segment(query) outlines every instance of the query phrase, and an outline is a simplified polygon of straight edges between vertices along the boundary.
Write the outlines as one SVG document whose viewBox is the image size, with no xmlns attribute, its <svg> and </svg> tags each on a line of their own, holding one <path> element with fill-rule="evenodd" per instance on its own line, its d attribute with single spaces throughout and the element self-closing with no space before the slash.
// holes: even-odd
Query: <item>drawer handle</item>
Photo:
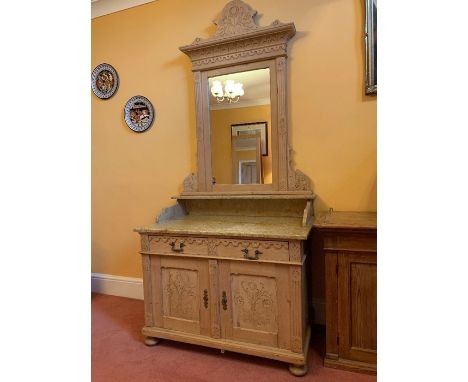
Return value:
<svg viewBox="0 0 468 382">
<path fill-rule="evenodd" d="M 245 258 L 249 260 L 258 260 L 260 254 L 261 256 L 262 252 L 258 250 L 255 250 L 254 255 L 249 255 L 249 249 L 246 248 L 241 251 L 244 253 L 244 258 Z"/>
<path fill-rule="evenodd" d="M 208 293 L 207 289 L 204 289 L 204 293 L 203 297 L 204 307 L 207 308 L 208 308 Z"/>
<path fill-rule="evenodd" d="M 184 252 L 183 251 L 183 247 L 186 245 L 184 243 L 180 243 L 179 246 L 179 248 L 175 248 L 176 243 L 175 242 L 171 242 L 170 244 L 171 248 L 172 251 L 178 253 Z"/>
<path fill-rule="evenodd" d="M 223 310 L 227 310 L 227 296 L 225 291 L 223 291 L 222 294 L 222 298 L 221 302 L 222 304 Z"/>
</svg>

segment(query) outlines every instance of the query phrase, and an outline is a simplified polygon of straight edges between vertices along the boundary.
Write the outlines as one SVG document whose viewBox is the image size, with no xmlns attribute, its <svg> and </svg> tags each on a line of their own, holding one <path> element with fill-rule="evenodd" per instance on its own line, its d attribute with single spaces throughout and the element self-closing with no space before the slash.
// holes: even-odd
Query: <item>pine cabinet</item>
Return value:
<svg viewBox="0 0 468 382">
<path fill-rule="evenodd" d="M 142 330 L 148 345 L 155 345 L 161 338 L 179 341 L 270 358 L 290 363 L 293 374 L 302 376 L 307 370 L 306 363 L 307 351 L 310 338 L 310 329 L 307 324 L 306 293 L 304 264 L 306 259 L 303 240 L 259 240 L 232 238 L 154 235 L 148 232 L 140 232 L 145 301 L 145 325 Z"/>
</svg>

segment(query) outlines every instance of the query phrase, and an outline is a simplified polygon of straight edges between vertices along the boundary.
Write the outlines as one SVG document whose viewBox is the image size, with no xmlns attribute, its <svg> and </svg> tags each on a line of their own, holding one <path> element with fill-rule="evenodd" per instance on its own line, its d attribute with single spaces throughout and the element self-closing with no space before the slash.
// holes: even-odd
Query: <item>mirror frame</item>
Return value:
<svg viewBox="0 0 468 382">
<path fill-rule="evenodd" d="M 292 168 L 290 160 L 290 149 L 288 143 L 287 90 L 287 42 L 297 33 L 293 23 L 282 23 L 276 19 L 270 26 L 260 27 L 254 22 L 257 12 L 241 0 L 232 0 L 224 8 L 216 21 L 217 29 L 213 37 L 205 39 L 198 38 L 191 44 L 178 48 L 191 58 L 195 93 L 197 140 L 197 174 L 191 174 L 184 180 L 184 193 L 211 192 L 219 193 L 234 192 L 257 192 L 265 193 L 310 190 L 310 181 L 303 173 Z M 257 69 L 270 68 L 271 117 L 272 141 L 272 184 L 241 185 L 237 184 L 213 184 L 211 156 L 211 135 L 208 79 L 213 76 Z"/>
</svg>

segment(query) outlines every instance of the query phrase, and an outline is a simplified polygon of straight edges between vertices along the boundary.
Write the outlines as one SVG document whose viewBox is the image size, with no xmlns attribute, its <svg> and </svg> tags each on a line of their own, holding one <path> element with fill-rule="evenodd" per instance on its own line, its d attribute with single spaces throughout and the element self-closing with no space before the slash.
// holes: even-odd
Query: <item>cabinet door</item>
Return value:
<svg viewBox="0 0 468 382">
<path fill-rule="evenodd" d="M 165 256 L 154 256 L 151 261 L 153 274 L 153 301 L 155 325 L 168 329 L 210 336 L 210 301 L 208 261 L 200 259 L 176 258 Z"/>
<path fill-rule="evenodd" d="M 345 254 L 338 254 L 338 291 L 339 345 L 340 357 L 370 363 L 376 363 L 377 337 L 377 266 L 375 253 L 365 253 Z"/>
<path fill-rule="evenodd" d="M 281 348 L 290 348 L 290 306 L 288 293 L 289 267 L 273 264 L 232 261 L 222 261 L 219 263 L 220 307 L 222 336 L 227 339 Z"/>
</svg>

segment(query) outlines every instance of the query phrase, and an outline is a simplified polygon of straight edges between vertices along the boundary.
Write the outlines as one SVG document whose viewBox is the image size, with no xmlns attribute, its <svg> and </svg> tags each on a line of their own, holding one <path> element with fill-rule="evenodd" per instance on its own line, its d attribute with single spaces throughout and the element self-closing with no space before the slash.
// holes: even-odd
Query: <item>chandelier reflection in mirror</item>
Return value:
<svg viewBox="0 0 468 382">
<path fill-rule="evenodd" d="M 240 97 L 244 95 L 244 91 L 242 83 L 235 82 L 234 80 L 226 80 L 224 84 L 224 89 L 222 83 L 218 80 L 214 80 L 211 89 L 212 96 L 215 97 L 218 103 L 221 103 L 225 101 L 231 103 L 235 103 L 239 101 Z"/>
</svg>

